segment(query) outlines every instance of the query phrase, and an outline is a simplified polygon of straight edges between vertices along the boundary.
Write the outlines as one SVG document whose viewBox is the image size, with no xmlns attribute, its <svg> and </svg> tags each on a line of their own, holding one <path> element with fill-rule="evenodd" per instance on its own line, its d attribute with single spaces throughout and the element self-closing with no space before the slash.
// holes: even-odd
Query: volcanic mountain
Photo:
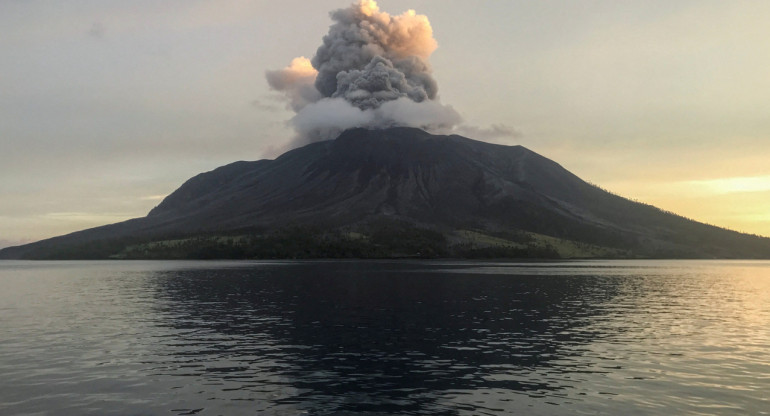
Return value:
<svg viewBox="0 0 770 416">
<path fill-rule="evenodd" d="M 697 222 L 609 193 L 578 178 L 556 163 L 521 146 L 503 146 L 473 140 L 456 135 L 442 136 L 411 128 L 393 128 L 380 130 L 352 129 L 333 140 L 310 144 L 286 153 L 275 159 L 233 163 L 193 177 L 165 199 L 146 216 L 0 251 L 0 258 L 61 258 L 342 257 L 478 257 L 611 257 L 770 258 L 770 239 L 743 234 Z"/>
</svg>

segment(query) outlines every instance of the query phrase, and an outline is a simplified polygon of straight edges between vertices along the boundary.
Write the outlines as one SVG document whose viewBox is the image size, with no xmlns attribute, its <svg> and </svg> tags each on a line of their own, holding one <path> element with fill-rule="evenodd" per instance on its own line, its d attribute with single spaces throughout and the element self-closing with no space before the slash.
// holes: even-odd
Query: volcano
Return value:
<svg viewBox="0 0 770 416">
<path fill-rule="evenodd" d="M 55 258 L 199 258 L 222 257 L 251 258 L 312 257 L 495 257 L 770 258 L 770 240 L 704 224 L 607 192 L 578 178 L 558 164 L 523 147 L 491 144 L 455 135 L 434 135 L 415 128 L 393 128 L 376 130 L 351 129 L 333 140 L 313 143 L 286 153 L 273 160 L 239 161 L 193 177 L 166 198 L 145 217 L 91 229 L 0 251 L 0 258 L 50 259 Z"/>
</svg>

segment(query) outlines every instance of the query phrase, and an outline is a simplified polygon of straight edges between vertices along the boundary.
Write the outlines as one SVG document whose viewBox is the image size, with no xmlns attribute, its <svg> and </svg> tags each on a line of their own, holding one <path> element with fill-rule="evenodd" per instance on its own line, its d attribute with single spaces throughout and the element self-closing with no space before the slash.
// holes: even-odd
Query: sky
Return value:
<svg viewBox="0 0 770 416">
<path fill-rule="evenodd" d="M 526 1 L 380 0 L 379 8 L 394 15 L 413 9 L 429 18 L 438 47 L 429 58 L 441 102 L 460 113 L 466 137 L 498 143 L 524 146 L 555 161 L 578 176 L 611 192 L 707 223 L 770 237 L 770 41 L 770 2 L 687 0 Z M 234 161 L 272 158 L 292 142 L 291 112 L 280 92 L 271 90 L 265 78 L 266 71 L 280 69 L 299 56 L 312 57 L 331 24 L 329 11 L 350 6 L 351 0 L 280 1 L 246 0 L 68 0 L 0 0 L 0 217 L 0 248 L 142 216 L 190 177 Z"/>
</svg>

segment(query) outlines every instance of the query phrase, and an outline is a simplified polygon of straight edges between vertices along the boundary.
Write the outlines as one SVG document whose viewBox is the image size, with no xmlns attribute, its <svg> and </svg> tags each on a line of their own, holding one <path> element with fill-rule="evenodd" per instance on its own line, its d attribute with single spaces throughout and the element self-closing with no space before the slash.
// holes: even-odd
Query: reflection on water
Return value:
<svg viewBox="0 0 770 416">
<path fill-rule="evenodd" d="M 222 414 L 313 415 L 426 414 L 465 415 L 488 414 L 762 414 L 770 405 L 765 397 L 770 385 L 770 262 L 610 261 L 602 262 L 514 263 L 445 262 L 140 262 L 0 263 L 0 336 L 0 414 L 66 414 Z"/>
</svg>

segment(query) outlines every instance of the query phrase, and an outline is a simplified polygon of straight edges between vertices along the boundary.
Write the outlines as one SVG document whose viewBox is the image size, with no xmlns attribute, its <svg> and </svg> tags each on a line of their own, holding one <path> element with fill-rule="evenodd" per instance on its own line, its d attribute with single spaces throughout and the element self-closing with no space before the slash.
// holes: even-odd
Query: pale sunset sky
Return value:
<svg viewBox="0 0 770 416">
<path fill-rule="evenodd" d="M 430 58 L 441 101 L 461 114 L 468 137 L 509 145 L 520 144 L 555 161 L 583 179 L 619 194 L 696 220 L 749 233 L 770 235 L 770 1 L 674 0 L 520 1 L 379 0 L 379 9 L 397 15 L 411 8 L 429 18 L 438 47 Z M 285 67 L 296 56 L 312 57 L 331 23 L 328 12 L 348 6 L 353 0 L 131 0 L 0 0 L 0 195 L 0 247 L 24 243 L 144 215 L 191 176 L 234 161 L 262 159 L 288 143 L 294 134 L 286 122 L 293 116 L 279 94 L 268 87 L 264 71 Z"/>
</svg>

